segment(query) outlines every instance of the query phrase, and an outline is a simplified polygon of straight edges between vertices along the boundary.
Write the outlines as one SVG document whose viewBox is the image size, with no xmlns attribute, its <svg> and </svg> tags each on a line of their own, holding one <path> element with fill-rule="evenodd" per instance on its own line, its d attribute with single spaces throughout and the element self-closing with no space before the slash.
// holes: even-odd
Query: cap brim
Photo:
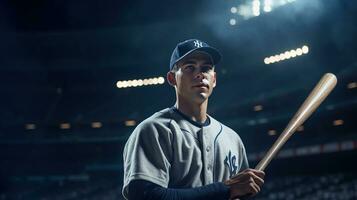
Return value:
<svg viewBox="0 0 357 200">
<path fill-rule="evenodd" d="M 221 56 L 220 52 L 216 49 L 212 47 L 198 47 L 200 48 L 193 49 L 189 51 L 178 59 L 177 58 L 176 62 L 172 64 L 174 65 L 190 54 L 196 51 L 201 51 L 206 53 L 210 55 L 212 59 L 214 65 L 218 64 L 221 59 L 222 56 Z M 172 65 L 171 68 L 173 67 Z"/>
</svg>

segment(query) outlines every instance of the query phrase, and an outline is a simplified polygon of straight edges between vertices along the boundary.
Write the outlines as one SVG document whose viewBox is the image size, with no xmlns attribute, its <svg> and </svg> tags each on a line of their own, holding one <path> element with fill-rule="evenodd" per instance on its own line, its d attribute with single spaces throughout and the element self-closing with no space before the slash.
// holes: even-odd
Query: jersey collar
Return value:
<svg viewBox="0 0 357 200">
<path fill-rule="evenodd" d="M 193 120 L 191 118 L 180 111 L 174 106 L 170 108 L 172 109 L 172 110 L 178 114 L 183 118 L 188 121 L 192 124 L 196 126 L 202 128 L 200 127 L 205 127 L 210 125 L 211 121 L 209 116 L 207 114 L 207 120 L 206 118 L 205 122 L 201 123 Z"/>
</svg>

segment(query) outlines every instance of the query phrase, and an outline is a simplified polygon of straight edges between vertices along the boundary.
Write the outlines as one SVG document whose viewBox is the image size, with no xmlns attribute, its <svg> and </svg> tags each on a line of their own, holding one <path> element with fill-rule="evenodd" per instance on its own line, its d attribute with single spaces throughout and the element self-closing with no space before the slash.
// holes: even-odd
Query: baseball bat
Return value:
<svg viewBox="0 0 357 200">
<path fill-rule="evenodd" d="M 331 73 L 326 73 L 320 80 L 313 90 L 311 91 L 309 95 L 300 107 L 276 141 L 263 158 L 258 164 L 255 169 L 263 171 L 278 152 L 282 146 L 283 146 L 296 130 L 299 126 L 303 124 L 306 119 L 311 115 L 324 100 L 334 88 L 337 82 L 337 79 L 335 75 Z"/>
</svg>

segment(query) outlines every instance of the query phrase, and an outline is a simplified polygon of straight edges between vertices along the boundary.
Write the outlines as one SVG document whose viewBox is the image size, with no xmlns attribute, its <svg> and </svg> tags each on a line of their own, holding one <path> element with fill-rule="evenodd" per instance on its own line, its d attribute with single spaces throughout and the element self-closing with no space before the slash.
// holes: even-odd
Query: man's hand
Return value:
<svg viewBox="0 0 357 200">
<path fill-rule="evenodd" d="M 262 186 L 264 182 L 263 178 L 264 180 L 265 173 L 262 171 L 257 170 L 253 169 L 247 169 L 235 175 L 230 179 L 225 181 L 224 184 L 230 187 L 230 199 L 234 199 L 242 197 L 249 197 L 254 196 L 260 191 Z"/>
</svg>

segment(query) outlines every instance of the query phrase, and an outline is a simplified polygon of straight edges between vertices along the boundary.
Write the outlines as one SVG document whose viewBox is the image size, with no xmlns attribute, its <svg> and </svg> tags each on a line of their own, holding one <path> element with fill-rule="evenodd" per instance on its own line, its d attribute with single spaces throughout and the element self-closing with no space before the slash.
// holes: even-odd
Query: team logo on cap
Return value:
<svg viewBox="0 0 357 200">
<path fill-rule="evenodd" d="M 194 41 L 194 46 L 196 46 L 198 48 L 203 47 L 203 43 L 201 41 L 197 40 Z"/>
</svg>

